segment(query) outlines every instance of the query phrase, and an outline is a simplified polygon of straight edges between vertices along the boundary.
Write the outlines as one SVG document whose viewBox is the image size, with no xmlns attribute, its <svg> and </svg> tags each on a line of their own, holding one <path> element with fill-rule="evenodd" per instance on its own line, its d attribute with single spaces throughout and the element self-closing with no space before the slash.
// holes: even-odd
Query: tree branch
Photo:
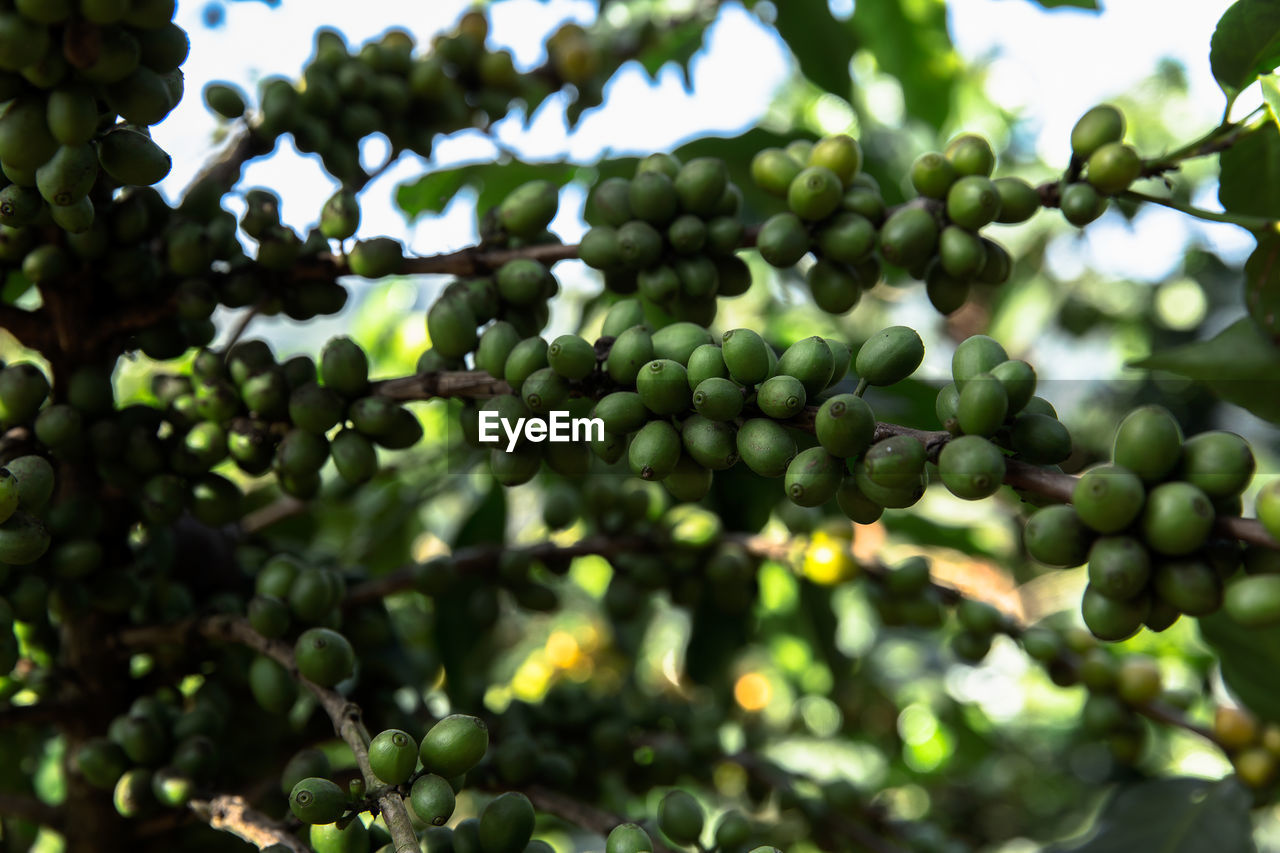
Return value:
<svg viewBox="0 0 1280 853">
<path fill-rule="evenodd" d="M 210 179 L 216 181 L 225 194 L 239 181 L 244 165 L 254 158 L 270 153 L 275 148 L 275 140 L 266 138 L 257 132 L 257 119 L 249 119 L 240 124 L 224 146 L 201 169 L 184 189 L 182 194 L 184 199 L 198 186 Z"/>
<path fill-rule="evenodd" d="M 205 800 L 191 800 L 189 808 L 212 828 L 233 834 L 260 849 L 275 845 L 283 845 L 295 853 L 310 853 L 310 847 L 298 838 L 283 825 L 252 809 L 243 797 L 236 795 L 218 795 Z"/>
</svg>

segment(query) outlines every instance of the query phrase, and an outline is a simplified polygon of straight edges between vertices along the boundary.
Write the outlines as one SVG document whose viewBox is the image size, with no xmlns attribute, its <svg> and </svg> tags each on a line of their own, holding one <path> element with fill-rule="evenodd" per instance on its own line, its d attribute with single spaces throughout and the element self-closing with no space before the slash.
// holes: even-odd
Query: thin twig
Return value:
<svg viewBox="0 0 1280 853">
<path fill-rule="evenodd" d="M 259 314 L 262 307 L 261 303 L 257 303 L 246 310 L 238 320 L 223 348 L 224 354 L 229 357 L 231 350 L 243 336 L 252 322 Z"/>
<path fill-rule="evenodd" d="M 191 811 L 215 829 L 233 834 L 260 849 L 275 845 L 283 845 L 295 853 L 310 853 L 310 848 L 284 826 L 250 807 L 243 797 L 236 795 L 219 795 L 203 800 L 193 800 L 188 804 Z"/>
</svg>

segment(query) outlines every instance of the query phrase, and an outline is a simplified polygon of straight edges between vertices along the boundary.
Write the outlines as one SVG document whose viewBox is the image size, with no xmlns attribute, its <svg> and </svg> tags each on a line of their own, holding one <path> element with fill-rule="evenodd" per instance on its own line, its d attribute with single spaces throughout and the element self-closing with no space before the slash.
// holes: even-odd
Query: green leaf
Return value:
<svg viewBox="0 0 1280 853">
<path fill-rule="evenodd" d="M 652 79 L 656 80 L 660 70 L 669 63 L 674 62 L 679 65 L 687 88 L 691 86 L 690 71 L 689 67 L 692 58 L 703 45 L 705 26 L 700 20 L 690 20 L 684 22 L 667 32 L 639 54 L 636 58 Z"/>
<path fill-rule="evenodd" d="M 1245 264 L 1245 305 L 1253 320 L 1275 343 L 1280 344 L 1280 235 L 1266 234 L 1259 237 L 1258 245 Z"/>
<path fill-rule="evenodd" d="M 796 57 L 801 72 L 810 80 L 823 89 L 848 100 L 852 89 L 850 65 L 856 46 L 848 25 L 837 20 L 832 14 L 827 0 L 788 0 L 777 5 L 776 29 Z"/>
<path fill-rule="evenodd" d="M 902 87 L 906 112 L 911 116 L 927 123 L 936 129 L 941 128 L 950 112 L 961 63 L 956 60 L 947 27 L 946 4 L 940 0 L 882 0 L 878 2 L 857 3 L 850 23 L 857 48 L 869 50 L 874 55 L 881 70 L 897 79 Z"/>
<path fill-rule="evenodd" d="M 1142 360 L 1130 362 L 1129 366 L 1154 370 L 1163 370 L 1198 381 L 1223 400 L 1240 406 L 1273 423 L 1280 423 L 1280 350 L 1249 317 L 1243 317 L 1211 339 L 1195 342 L 1153 354 Z"/>
<path fill-rule="evenodd" d="M 1235 144 L 1219 155 L 1220 171 L 1219 199 L 1224 209 L 1230 213 L 1280 219 L 1280 127 L 1268 122 L 1255 131 L 1242 135 Z"/>
<path fill-rule="evenodd" d="M 411 221 L 426 213 L 441 213 L 457 193 L 467 184 L 467 173 L 465 168 L 430 172 L 416 181 L 399 185 L 395 192 L 397 205 Z"/>
<path fill-rule="evenodd" d="M 411 221 L 426 213 L 440 213 L 464 187 L 478 190 L 477 211 L 482 212 L 499 203 L 514 189 L 524 183 L 537 179 L 545 179 L 561 187 L 572 179 L 579 167 L 561 162 L 532 164 L 518 161 L 472 164 L 429 173 L 413 182 L 402 184 L 396 188 L 396 203 Z"/>
<path fill-rule="evenodd" d="M 1241 626 L 1222 613 L 1198 619 L 1199 630 L 1203 639 L 1217 654 L 1223 680 L 1240 701 L 1256 714 L 1271 721 L 1280 721 L 1280 696 L 1274 688 L 1274 674 L 1280 665 L 1280 627 L 1248 628 Z"/>
<path fill-rule="evenodd" d="M 1131 853 L 1136 850 L 1164 853 L 1198 853 L 1214 850 L 1248 853 L 1255 851 L 1250 816 L 1251 796 L 1234 778 L 1218 781 L 1200 779 L 1181 778 L 1149 781 L 1118 789 L 1097 819 L 1092 837 L 1078 846 L 1052 848 L 1060 853 Z"/>
<path fill-rule="evenodd" d="M 454 538 L 453 546 L 454 550 L 471 545 L 504 543 L 506 536 L 507 509 L 505 489 L 494 483 L 489 490 L 460 528 Z"/>
<path fill-rule="evenodd" d="M 1269 74 L 1259 78 L 1260 87 L 1266 104 L 1273 121 L 1276 125 L 1280 127 L 1280 78 L 1273 74 Z"/>
<path fill-rule="evenodd" d="M 1268 74 L 1280 64 L 1280 5 L 1271 0 L 1238 0 L 1220 19 L 1211 40 L 1210 57 L 1212 72 L 1226 96 L 1228 108 L 1244 88 L 1248 87 L 1259 75 Z"/>
</svg>

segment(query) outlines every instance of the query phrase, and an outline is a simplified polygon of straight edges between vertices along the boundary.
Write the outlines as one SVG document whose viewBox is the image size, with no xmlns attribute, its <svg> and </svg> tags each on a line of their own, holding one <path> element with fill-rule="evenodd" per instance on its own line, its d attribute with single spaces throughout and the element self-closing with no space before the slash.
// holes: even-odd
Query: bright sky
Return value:
<svg viewBox="0 0 1280 853">
<path fill-rule="evenodd" d="M 1028 0 L 965 0 L 950 3 L 952 36 L 965 59 L 990 59 L 990 89 L 1000 103 L 1019 110 L 1036 134 L 1038 150 L 1051 162 L 1065 161 L 1071 123 L 1089 106 L 1128 91 L 1153 72 L 1161 58 L 1173 58 L 1186 67 L 1193 98 L 1191 111 L 1175 118 L 1193 135 L 1217 122 L 1223 101 L 1208 69 L 1208 35 L 1230 0 L 1184 0 L 1168 5 L 1156 24 L 1148 0 L 1106 0 L 1101 16 L 1064 8 L 1049 14 Z M 612 104 L 592 114 L 568 135 L 559 102 L 546 102 L 528 131 L 513 120 L 500 128 L 500 141 L 530 159 L 592 160 L 608 150 L 631 152 L 663 150 L 694 134 L 748 128 L 761 116 L 789 71 L 785 46 L 737 3 L 728 3 L 693 68 L 694 92 L 687 92 L 674 68 L 653 83 L 637 66 L 625 67 L 611 85 Z M 355 45 L 394 25 L 408 28 L 423 41 L 452 23 L 470 4 L 468 0 L 405 3 L 401 0 L 287 0 L 274 9 L 258 2 L 226 3 L 223 26 L 210 31 L 201 24 L 207 0 L 181 0 L 178 21 L 194 35 L 191 56 L 186 65 L 189 97 L 154 134 L 174 156 L 175 168 L 161 189 L 176 194 L 204 161 L 215 125 L 197 94 L 209 79 L 231 80 L 252 92 L 260 78 L 277 73 L 295 77 L 311 51 L 313 30 L 322 25 L 338 27 Z M 1166 276 L 1178 260 L 1176 252 L 1133 251 L 1136 244 L 1180 246 L 1192 232 L 1202 234 L 1226 254 L 1239 258 L 1251 241 L 1232 226 L 1204 227 L 1170 211 L 1154 210 L 1139 217 L 1132 230 L 1118 218 L 1091 226 L 1083 258 L 1078 247 L 1049 256 L 1060 273 L 1084 262 L 1113 275 L 1150 280 Z M 441 216 L 409 225 L 390 201 L 395 185 L 421 175 L 426 168 L 494 156 L 493 144 L 477 134 L 439 145 L 430 165 L 409 154 L 364 192 L 361 236 L 388 235 L 402 239 L 418 254 L 468 246 L 476 238 L 469 204 L 462 198 Z M 521 68 L 542 61 L 541 38 L 564 19 L 590 22 L 595 4 L 582 0 L 500 0 L 491 4 L 492 42 L 511 48 Z M 299 156 L 286 139 L 277 154 L 246 169 L 246 185 L 266 185 L 280 191 L 284 221 L 301 231 L 312 224 L 334 186 L 312 157 Z M 580 237 L 579 194 L 567 198 L 554 228 L 567 240 Z M 379 163 L 385 146 L 369 143 L 368 161 Z M 853 8 L 850 0 L 831 0 L 838 14 Z M 1211 193 L 1199 203 L 1217 207 Z"/>
</svg>

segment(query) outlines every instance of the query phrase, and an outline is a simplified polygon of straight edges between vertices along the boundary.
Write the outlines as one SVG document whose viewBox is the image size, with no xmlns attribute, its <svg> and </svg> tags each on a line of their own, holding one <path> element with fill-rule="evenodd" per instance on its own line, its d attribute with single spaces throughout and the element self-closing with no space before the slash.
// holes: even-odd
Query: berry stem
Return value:
<svg viewBox="0 0 1280 853">
<path fill-rule="evenodd" d="M 859 380 L 859 381 L 853 393 L 856 397 L 863 397 L 869 385 L 868 381 L 864 378 Z"/>
<path fill-rule="evenodd" d="M 1277 229 L 1277 220 L 1269 218 L 1204 210 L 1171 198 L 1162 198 L 1130 190 L 1122 193 L 1117 197 L 1127 200 L 1155 204 L 1170 208 L 1202 220 L 1237 225 L 1253 232 L 1272 231 Z"/>
</svg>

